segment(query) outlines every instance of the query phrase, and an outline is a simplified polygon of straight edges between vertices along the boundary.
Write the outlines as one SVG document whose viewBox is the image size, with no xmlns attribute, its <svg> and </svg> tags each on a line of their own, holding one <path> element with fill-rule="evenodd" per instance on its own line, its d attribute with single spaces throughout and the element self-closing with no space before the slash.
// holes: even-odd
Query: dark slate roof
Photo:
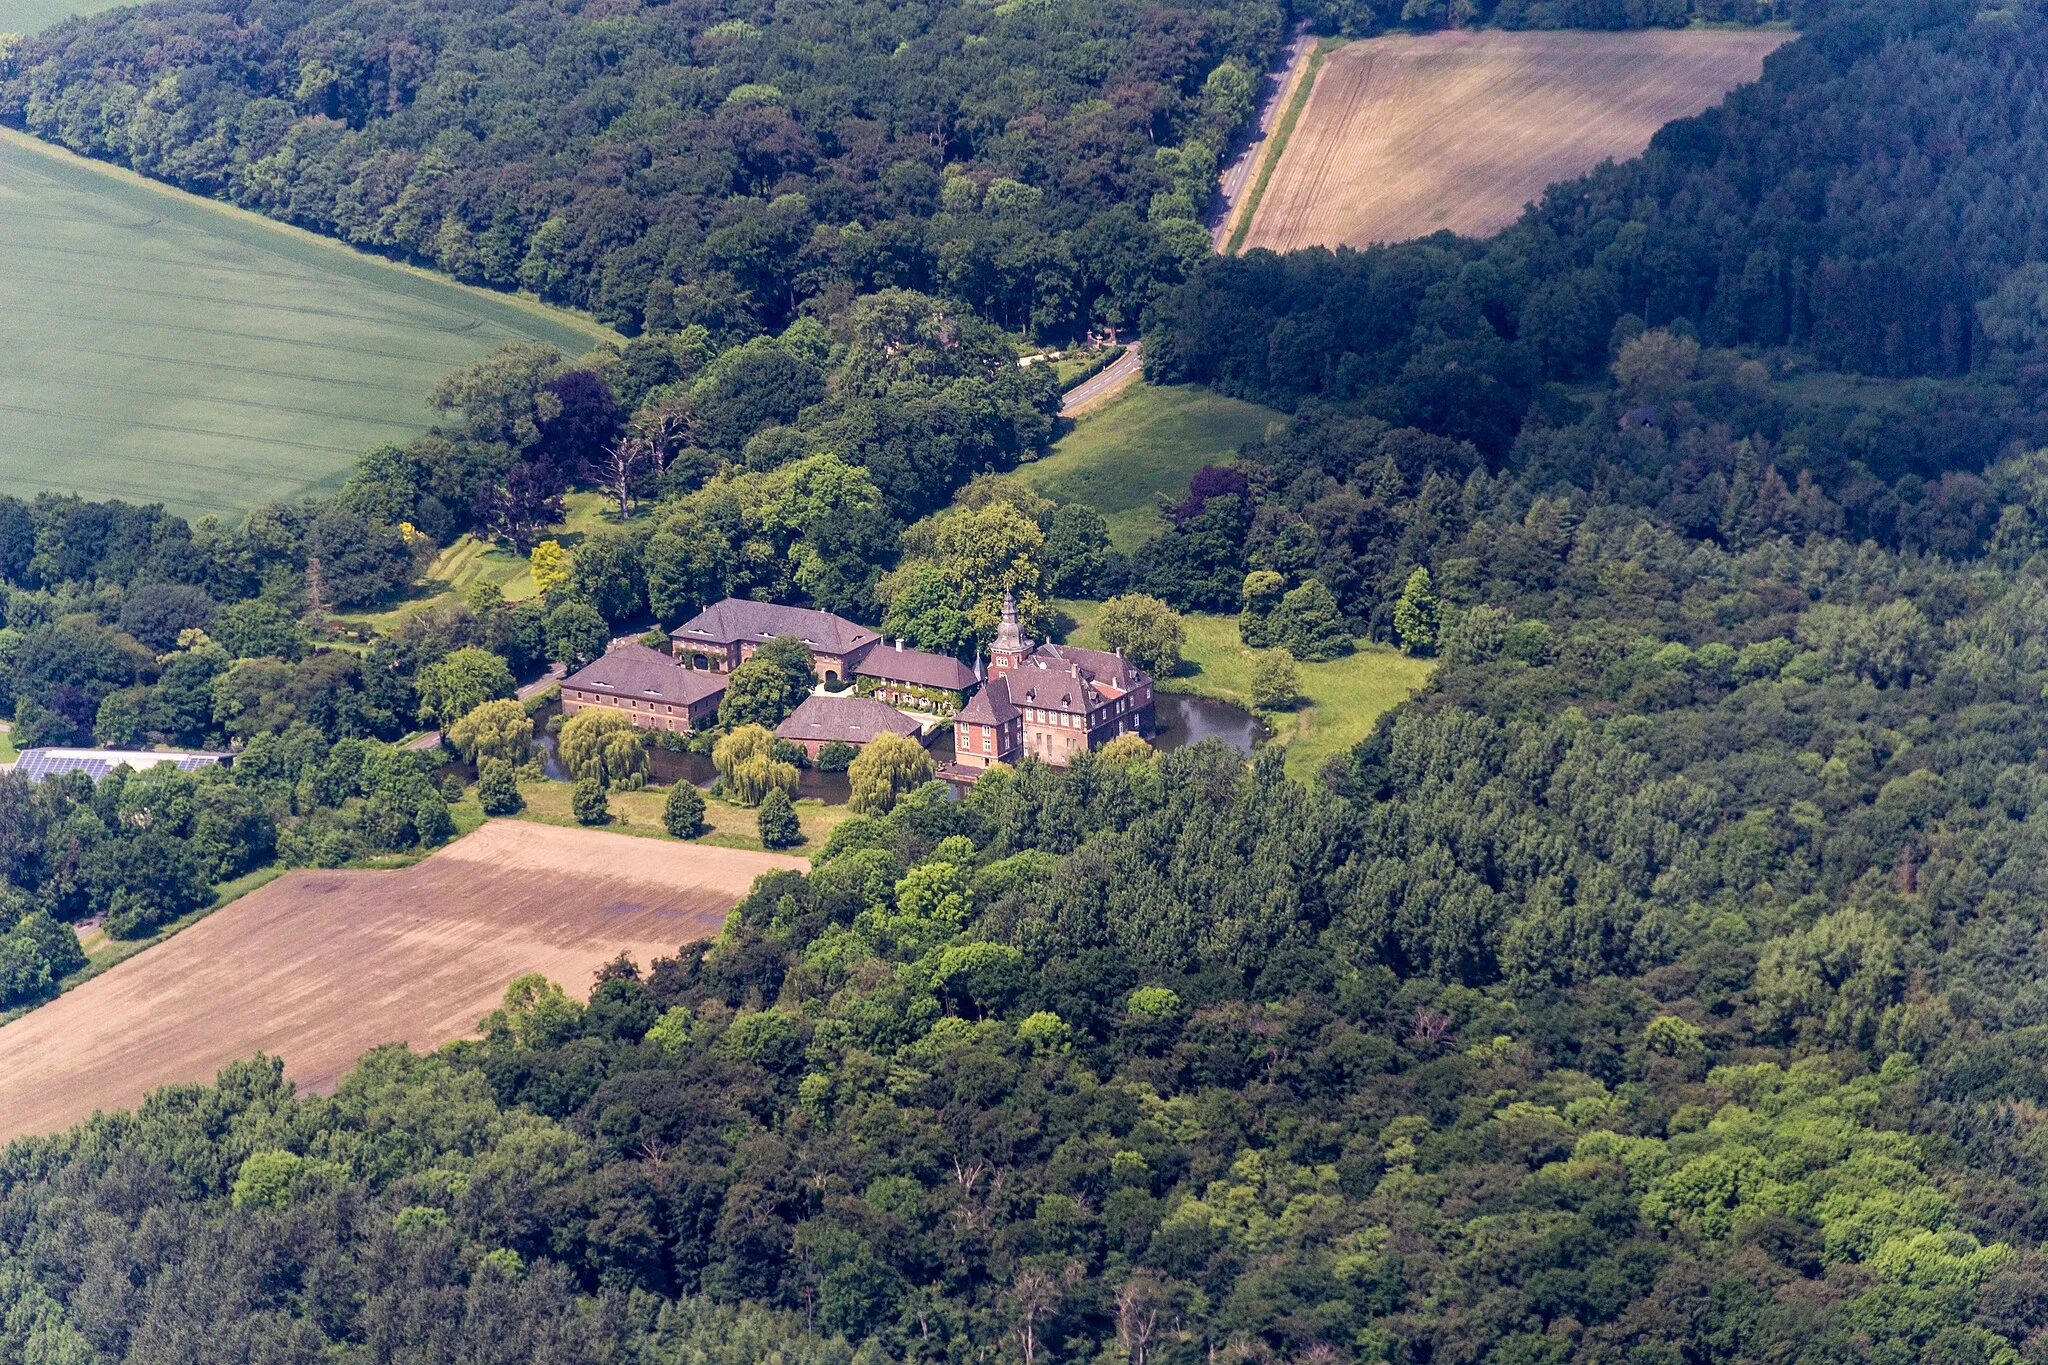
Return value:
<svg viewBox="0 0 2048 1365">
<path fill-rule="evenodd" d="M 674 640 L 700 644 L 764 643 L 784 633 L 798 637 L 816 653 L 847 656 L 879 640 L 877 633 L 832 613 L 729 597 L 710 606 L 670 634 Z"/>
<path fill-rule="evenodd" d="M 1010 701 L 1006 678 L 997 677 L 989 680 L 962 708 L 955 719 L 960 722 L 984 725 L 1001 725 L 1017 719 L 1020 713 Z"/>
<path fill-rule="evenodd" d="M 835 740 L 857 745 L 864 744 L 883 733 L 895 733 L 916 736 L 920 729 L 918 723 L 886 704 L 868 698 L 812 694 L 775 731 L 777 737 L 793 741 L 831 742 Z"/>
<path fill-rule="evenodd" d="M 1066 645 L 1046 644 L 1034 651 L 1034 659 L 1050 663 L 1071 665 L 1090 681 L 1111 688 L 1120 693 L 1127 692 L 1146 679 L 1146 675 L 1119 655 L 1111 652 Z"/>
<path fill-rule="evenodd" d="M 1076 666 L 1035 657 L 1004 676 L 1013 705 L 1085 715 L 1100 701 L 1100 696 L 1085 675 Z"/>
<path fill-rule="evenodd" d="M 886 640 L 869 652 L 855 671 L 857 675 L 896 682 L 963 692 L 973 687 L 976 681 L 973 671 L 959 659 L 893 645 Z"/>
<path fill-rule="evenodd" d="M 685 668 L 671 657 L 639 644 L 627 644 L 615 648 L 601 658 L 563 680 L 562 687 L 662 703 L 693 704 L 724 692 L 728 675 Z"/>
</svg>

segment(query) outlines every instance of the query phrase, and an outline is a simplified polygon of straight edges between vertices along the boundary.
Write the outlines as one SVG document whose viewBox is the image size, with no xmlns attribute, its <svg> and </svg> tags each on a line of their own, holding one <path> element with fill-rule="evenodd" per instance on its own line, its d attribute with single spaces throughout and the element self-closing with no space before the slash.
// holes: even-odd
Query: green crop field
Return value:
<svg viewBox="0 0 2048 1365">
<path fill-rule="evenodd" d="M 543 341 L 579 354 L 609 334 L 583 319 L 412 271 L 0 130 L 0 492 L 27 495 L 43 490 L 166 503 L 176 512 L 237 517 L 252 506 L 337 487 L 363 449 L 424 431 L 431 417 L 424 401 L 439 377 L 513 340 Z"/>
<path fill-rule="evenodd" d="M 114 7 L 105 0 L 0 0 L 0 33 L 32 34 L 73 15 L 87 14 Z"/>
<path fill-rule="evenodd" d="M 1087 504 L 1104 514 L 1115 547 L 1128 552 L 1157 531 L 1154 494 L 1184 495 L 1194 474 L 1205 464 L 1230 462 L 1242 444 L 1263 438 L 1271 426 L 1287 419 L 1279 411 L 1221 396 L 1197 386 L 1156 387 L 1139 382 L 1122 397 L 1083 418 L 1042 459 L 1019 466 L 1015 476 L 1044 495 Z"/>
</svg>

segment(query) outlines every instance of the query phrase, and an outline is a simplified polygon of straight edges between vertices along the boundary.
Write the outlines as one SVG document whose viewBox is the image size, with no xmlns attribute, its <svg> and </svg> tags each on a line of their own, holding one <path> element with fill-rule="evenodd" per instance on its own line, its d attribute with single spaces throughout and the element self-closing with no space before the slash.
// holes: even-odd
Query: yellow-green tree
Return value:
<svg viewBox="0 0 2048 1365">
<path fill-rule="evenodd" d="M 743 724 L 722 737 L 714 747 L 713 760 L 722 780 L 722 794 L 735 804 L 756 806 L 772 791 L 778 790 L 794 796 L 799 776 L 795 765 L 774 757 L 774 737 L 764 726 Z"/>
<path fill-rule="evenodd" d="M 647 733 L 636 727 L 628 716 L 610 709 L 588 708 L 568 718 L 558 738 L 558 755 L 573 779 L 591 779 L 603 786 L 614 785 L 633 775 L 644 773 L 647 754 Z"/>
<path fill-rule="evenodd" d="M 883 814 L 891 810 L 900 797 L 931 779 L 936 768 L 930 756 L 917 741 L 901 734 L 882 734 L 867 744 L 860 755 L 849 765 L 848 774 L 851 787 L 849 806 L 857 814 Z"/>
<path fill-rule="evenodd" d="M 574 572 L 571 554 L 555 539 L 538 542 L 530 556 L 530 571 L 536 586 L 543 595 L 549 595 L 568 585 Z"/>
<path fill-rule="evenodd" d="M 467 761 L 476 763 L 488 758 L 501 760 L 515 767 L 527 761 L 532 743 L 532 719 L 518 700 L 506 698 L 483 703 L 466 712 L 447 729 L 446 736 Z"/>
</svg>

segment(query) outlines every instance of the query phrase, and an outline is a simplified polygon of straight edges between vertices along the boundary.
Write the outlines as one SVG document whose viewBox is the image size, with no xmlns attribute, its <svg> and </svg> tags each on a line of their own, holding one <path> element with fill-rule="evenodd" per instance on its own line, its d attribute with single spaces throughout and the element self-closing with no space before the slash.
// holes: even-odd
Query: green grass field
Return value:
<svg viewBox="0 0 2048 1365">
<path fill-rule="evenodd" d="M 1356 653 L 1334 661 L 1297 665 L 1304 703 L 1293 711 L 1260 713 L 1277 742 L 1286 745 L 1286 769 L 1296 780 L 1310 780 L 1329 756 L 1348 749 L 1368 735 L 1379 716 L 1410 697 L 1428 682 L 1434 663 L 1413 658 L 1385 646 L 1361 641 Z M 1183 616 L 1187 636 L 1182 673 L 1157 681 L 1158 690 L 1213 697 L 1249 708 L 1251 663 L 1239 639 L 1236 616 L 1191 614 Z M 1078 622 L 1071 641 L 1082 646 L 1101 646 L 1093 627 L 1100 603 L 1061 600 L 1055 605 Z"/>
<path fill-rule="evenodd" d="M 426 396 L 441 376 L 513 340 L 543 341 L 578 355 L 608 335 L 592 322 L 398 266 L 0 130 L 0 446 L 0 491 L 22 495 L 44 490 L 165 503 L 180 514 L 237 516 L 255 505 L 337 487 L 362 451 L 382 441 L 407 439 L 429 425 Z"/>
<path fill-rule="evenodd" d="M 650 788 L 635 792 L 613 791 L 607 796 L 614 820 L 604 828 L 614 832 L 645 837 L 669 838 L 661 820 L 668 789 Z M 694 842 L 764 852 L 758 836 L 758 814 L 755 809 L 734 805 L 714 797 L 706 797 L 705 830 Z M 520 783 L 520 791 L 527 805 L 517 818 L 570 827 L 576 826 L 571 804 L 571 785 L 565 782 L 541 781 Z M 834 829 L 852 813 L 845 805 L 828 806 L 816 798 L 801 798 L 792 803 L 806 841 L 788 852 L 805 855 L 823 846 Z"/>
<path fill-rule="evenodd" d="M 108 0 L 0 0 L 0 33 L 32 34 L 61 20 L 76 15 L 87 14 L 114 7 Z"/>
<path fill-rule="evenodd" d="M 493 542 L 465 533 L 439 552 L 404 598 L 373 612 L 344 614 L 335 619 L 349 628 L 388 634 L 410 615 L 465 598 L 469 589 L 479 581 L 495 584 L 509 602 L 538 595 L 528 558 Z M 602 493 L 579 491 L 566 494 L 564 523 L 543 536 L 571 548 L 593 531 L 620 525 L 614 504 Z M 649 515 L 644 507 L 636 509 L 635 525 Z"/>
<path fill-rule="evenodd" d="M 1270 427 L 1287 419 L 1281 412 L 1222 396 L 1196 386 L 1155 387 L 1140 382 L 1119 399 L 1082 418 L 1043 458 L 1018 467 L 1016 477 L 1042 494 L 1089 505 L 1104 514 L 1115 547 L 1129 552 L 1159 529 L 1154 493 L 1180 497 L 1203 464 L 1229 462 L 1242 444 L 1264 438 Z"/>
</svg>

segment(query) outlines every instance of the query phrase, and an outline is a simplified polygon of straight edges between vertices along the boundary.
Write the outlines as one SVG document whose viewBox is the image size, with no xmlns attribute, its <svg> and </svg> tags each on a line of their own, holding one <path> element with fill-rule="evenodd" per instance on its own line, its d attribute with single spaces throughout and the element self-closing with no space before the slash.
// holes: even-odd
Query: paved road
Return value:
<svg viewBox="0 0 2048 1365">
<path fill-rule="evenodd" d="M 1097 375 L 1067 392 L 1063 399 L 1060 416 L 1071 417 L 1100 399 L 1104 398 L 1134 379 L 1141 371 L 1140 342 L 1131 342 L 1123 356 Z"/>
<path fill-rule="evenodd" d="M 1283 55 L 1284 59 L 1278 68 L 1267 73 L 1256 125 L 1251 137 L 1223 170 L 1210 222 L 1213 244 L 1219 251 L 1225 242 L 1233 214 L 1258 162 L 1267 138 L 1281 113 L 1284 97 L 1313 48 L 1315 40 L 1305 21 Z"/>
<path fill-rule="evenodd" d="M 521 701 L 529 700 L 540 692 L 557 683 L 565 676 L 566 671 L 560 663 L 553 663 L 541 677 L 517 689 L 516 696 Z M 442 732 L 434 730 L 425 733 L 409 743 L 407 747 L 414 750 L 431 750 L 440 746 Z"/>
</svg>

